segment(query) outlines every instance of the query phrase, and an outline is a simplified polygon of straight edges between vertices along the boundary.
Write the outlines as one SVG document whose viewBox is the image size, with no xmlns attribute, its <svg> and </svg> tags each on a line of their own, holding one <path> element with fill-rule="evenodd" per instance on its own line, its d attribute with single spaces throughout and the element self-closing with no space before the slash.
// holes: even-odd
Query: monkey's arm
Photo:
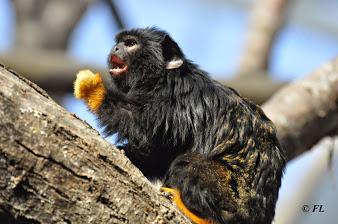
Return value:
<svg viewBox="0 0 338 224">
<path fill-rule="evenodd" d="M 91 70 L 81 70 L 77 75 L 77 77 L 74 83 L 74 94 L 76 98 L 84 100 L 87 104 L 91 111 L 97 114 L 99 109 L 103 103 L 108 94 L 109 98 L 113 97 L 116 104 L 120 104 L 124 110 L 128 109 L 128 105 L 137 104 L 132 99 L 125 94 L 118 90 L 113 80 L 107 77 L 103 77 L 98 73 L 94 74 Z"/>
<path fill-rule="evenodd" d="M 106 134 L 112 134 L 118 131 L 122 136 L 129 131 L 129 126 L 124 124 L 130 124 L 130 121 L 133 114 L 138 105 L 137 101 L 132 97 L 120 91 L 113 80 L 108 76 L 103 76 L 97 73 L 95 74 L 89 70 L 82 70 L 77 75 L 77 77 L 74 83 L 74 94 L 76 98 L 84 100 L 91 111 L 97 115 L 102 126 L 104 125 Z M 144 131 L 134 126 L 134 131 L 137 135 L 139 139 L 145 139 L 144 135 L 145 135 Z"/>
</svg>

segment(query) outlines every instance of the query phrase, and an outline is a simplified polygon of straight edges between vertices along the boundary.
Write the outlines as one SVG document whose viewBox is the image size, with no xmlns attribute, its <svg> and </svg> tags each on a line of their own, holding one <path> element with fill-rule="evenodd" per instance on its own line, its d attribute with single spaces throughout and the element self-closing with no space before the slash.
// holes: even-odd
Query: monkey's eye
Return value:
<svg viewBox="0 0 338 224">
<path fill-rule="evenodd" d="M 132 39 L 128 39 L 124 41 L 125 46 L 130 47 L 131 47 L 137 44 L 136 40 Z"/>
</svg>

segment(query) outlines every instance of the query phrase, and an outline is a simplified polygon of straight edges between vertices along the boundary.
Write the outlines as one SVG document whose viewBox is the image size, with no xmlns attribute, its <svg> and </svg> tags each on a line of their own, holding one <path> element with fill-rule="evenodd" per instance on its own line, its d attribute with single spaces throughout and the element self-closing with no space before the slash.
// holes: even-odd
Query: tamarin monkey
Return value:
<svg viewBox="0 0 338 224">
<path fill-rule="evenodd" d="M 122 147 L 128 157 L 149 179 L 160 177 L 163 181 L 163 190 L 169 193 L 178 208 L 196 224 L 232 224 L 236 223 L 261 224 L 271 223 L 274 217 L 277 198 L 285 162 L 284 153 L 277 139 L 274 125 L 257 105 L 242 97 L 234 90 L 211 79 L 206 72 L 186 58 L 178 45 L 167 32 L 154 28 L 124 30 L 116 36 L 116 44 L 108 55 L 109 75 L 104 76 L 87 70 L 79 71 L 74 85 L 76 97 L 85 101 L 92 112 L 96 114 L 107 135 L 117 133 L 119 141 L 125 143 Z"/>
</svg>

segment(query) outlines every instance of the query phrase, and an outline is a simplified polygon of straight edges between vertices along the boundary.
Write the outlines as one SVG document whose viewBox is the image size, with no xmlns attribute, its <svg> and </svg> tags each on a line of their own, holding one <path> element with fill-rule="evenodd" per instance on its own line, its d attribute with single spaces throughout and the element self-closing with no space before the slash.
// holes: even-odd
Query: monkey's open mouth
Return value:
<svg viewBox="0 0 338 224">
<path fill-rule="evenodd" d="M 120 58 L 118 56 L 114 55 L 112 55 L 111 58 L 110 63 L 111 61 L 111 68 L 109 70 L 110 74 L 114 77 L 120 77 L 125 73 L 127 72 L 128 68 L 127 64 Z"/>
</svg>

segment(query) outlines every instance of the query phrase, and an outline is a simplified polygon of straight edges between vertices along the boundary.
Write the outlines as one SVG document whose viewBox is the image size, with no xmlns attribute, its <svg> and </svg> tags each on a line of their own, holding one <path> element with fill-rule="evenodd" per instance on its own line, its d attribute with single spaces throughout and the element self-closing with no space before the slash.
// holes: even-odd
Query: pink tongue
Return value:
<svg viewBox="0 0 338 224">
<path fill-rule="evenodd" d="M 124 65 L 124 64 L 123 60 L 118 57 L 119 56 L 113 55 L 111 57 L 111 62 L 114 64 L 118 65 L 119 67 Z"/>
</svg>

